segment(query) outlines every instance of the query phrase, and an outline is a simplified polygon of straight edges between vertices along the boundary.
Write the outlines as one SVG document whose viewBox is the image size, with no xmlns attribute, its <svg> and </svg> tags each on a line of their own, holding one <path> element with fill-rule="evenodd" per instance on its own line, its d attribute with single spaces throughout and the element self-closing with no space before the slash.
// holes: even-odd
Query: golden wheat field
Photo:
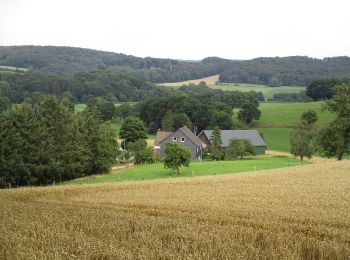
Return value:
<svg viewBox="0 0 350 260">
<path fill-rule="evenodd" d="M 249 173 L 216 176 L 96 185 L 62 186 L 39 188 L 25 188 L 0 191 L 0 222 L 1 226 L 0 247 L 0 258 L 9 259 L 72 259 L 76 258 L 103 259 L 290 259 L 350 259 L 350 161 L 339 162 L 320 161 L 316 164 Z"/>
<path fill-rule="evenodd" d="M 203 81 L 208 85 L 212 85 L 216 83 L 219 79 L 219 74 L 215 75 L 199 79 L 190 80 L 179 82 L 165 83 L 161 83 L 157 85 L 168 86 L 179 87 L 183 85 L 194 84 L 198 85 L 201 81 Z"/>
</svg>

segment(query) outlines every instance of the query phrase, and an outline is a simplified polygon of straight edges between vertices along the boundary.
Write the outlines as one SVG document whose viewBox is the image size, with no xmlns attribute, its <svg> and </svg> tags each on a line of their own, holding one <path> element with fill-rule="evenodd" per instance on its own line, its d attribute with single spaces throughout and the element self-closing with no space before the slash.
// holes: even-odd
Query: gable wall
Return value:
<svg viewBox="0 0 350 260">
<path fill-rule="evenodd" d="M 181 132 L 181 131 L 178 130 L 165 139 L 160 143 L 160 156 L 163 157 L 166 155 L 165 152 L 165 144 L 168 142 L 175 142 L 179 144 L 183 145 L 190 149 L 191 155 L 191 159 L 194 160 L 201 160 L 202 158 L 202 148 L 193 143 L 188 137 Z M 176 137 L 177 141 L 173 141 L 173 137 Z M 184 142 L 181 142 L 181 138 L 185 138 Z"/>
</svg>

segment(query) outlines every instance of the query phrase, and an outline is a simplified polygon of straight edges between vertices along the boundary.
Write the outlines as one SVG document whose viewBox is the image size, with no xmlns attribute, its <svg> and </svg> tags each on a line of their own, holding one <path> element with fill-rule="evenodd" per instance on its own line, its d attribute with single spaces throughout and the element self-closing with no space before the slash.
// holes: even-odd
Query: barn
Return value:
<svg viewBox="0 0 350 260">
<path fill-rule="evenodd" d="M 221 132 L 222 149 L 226 149 L 229 145 L 230 140 L 233 139 L 245 139 L 249 140 L 251 144 L 255 147 L 256 154 L 259 155 L 265 154 L 265 152 L 267 148 L 267 146 L 262 137 L 258 132 L 257 130 L 220 130 Z M 212 130 L 204 130 L 202 131 L 201 131 L 199 135 L 198 134 L 199 139 L 209 147 L 211 146 L 211 141 L 210 143 L 212 132 Z"/>
</svg>

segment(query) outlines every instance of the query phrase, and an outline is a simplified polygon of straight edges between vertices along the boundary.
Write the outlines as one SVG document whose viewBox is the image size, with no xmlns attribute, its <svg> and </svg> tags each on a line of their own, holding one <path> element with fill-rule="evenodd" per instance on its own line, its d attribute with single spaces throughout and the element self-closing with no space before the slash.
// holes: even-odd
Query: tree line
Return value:
<svg viewBox="0 0 350 260">
<path fill-rule="evenodd" d="M 78 71 L 85 72 L 95 70 L 116 70 L 144 81 L 156 83 L 167 82 L 176 82 L 220 74 L 220 82 L 233 82 L 262 84 L 274 87 L 284 85 L 297 85 L 306 86 L 315 80 L 326 77 L 350 77 L 350 57 L 339 57 L 318 59 L 300 56 L 288 57 L 258 58 L 250 60 L 231 60 L 214 57 L 209 57 L 199 61 L 184 61 L 169 59 L 161 59 L 148 57 L 143 58 L 122 54 L 80 48 L 45 46 L 0 46 L 0 65 L 5 65 L 26 68 L 47 75 L 69 75 Z"/>
<path fill-rule="evenodd" d="M 0 114 L 0 185 L 5 186 L 40 185 L 44 185 L 80 177 L 92 174 L 107 172 L 115 161 L 118 153 L 118 144 L 114 138 L 115 134 L 110 124 L 102 121 L 99 112 L 96 108 L 86 109 L 83 113 L 76 114 L 73 110 L 66 106 L 57 98 L 53 96 L 48 96 L 39 102 L 34 104 L 25 103 L 11 106 Z"/>
<path fill-rule="evenodd" d="M 172 131 L 182 126 L 186 125 L 194 130 L 195 133 L 199 133 L 201 130 L 217 126 L 221 129 L 232 129 L 232 123 L 233 109 L 238 107 L 239 111 L 237 117 L 243 124 L 250 124 L 254 119 L 259 120 L 261 113 L 258 108 L 259 103 L 251 94 L 238 91 L 214 91 L 209 94 L 205 93 L 200 93 L 191 92 L 174 93 L 163 96 L 151 97 L 139 103 L 138 106 L 139 116 L 146 126 L 154 133 L 159 127 L 166 131 Z"/>
<path fill-rule="evenodd" d="M 153 95 L 161 95 L 168 92 L 167 90 L 115 71 L 101 71 L 77 72 L 68 76 L 49 76 L 31 72 L 23 74 L 11 73 L 0 74 L 0 96 L 8 98 L 10 102 L 16 103 L 20 103 L 25 100 L 35 99 L 39 95 L 71 96 L 74 102 L 89 102 L 92 98 L 104 96 L 115 102 L 134 101 L 139 101 Z"/>
</svg>

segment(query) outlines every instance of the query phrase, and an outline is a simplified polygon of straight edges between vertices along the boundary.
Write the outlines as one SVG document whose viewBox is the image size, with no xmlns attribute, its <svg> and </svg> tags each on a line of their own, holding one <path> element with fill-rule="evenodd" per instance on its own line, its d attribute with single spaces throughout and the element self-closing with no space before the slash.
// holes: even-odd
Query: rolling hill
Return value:
<svg viewBox="0 0 350 260">
<path fill-rule="evenodd" d="M 302 56 L 288 57 L 258 58 L 250 60 L 231 60 L 214 57 L 209 57 L 199 61 L 183 61 L 171 59 L 163 59 L 147 57 L 143 58 L 122 54 L 81 48 L 46 46 L 0 46 L 0 66 L 11 66 L 31 69 L 38 72 L 51 75 L 61 75 L 70 74 L 78 71 L 105 70 L 116 70 L 133 75 L 142 80 L 155 83 L 166 82 L 178 82 L 212 76 L 219 74 L 219 82 L 232 82 L 261 84 L 265 85 L 270 84 L 294 86 L 299 85 L 304 86 L 317 79 L 324 77 L 350 77 L 350 57 L 338 57 L 318 59 Z"/>
</svg>

